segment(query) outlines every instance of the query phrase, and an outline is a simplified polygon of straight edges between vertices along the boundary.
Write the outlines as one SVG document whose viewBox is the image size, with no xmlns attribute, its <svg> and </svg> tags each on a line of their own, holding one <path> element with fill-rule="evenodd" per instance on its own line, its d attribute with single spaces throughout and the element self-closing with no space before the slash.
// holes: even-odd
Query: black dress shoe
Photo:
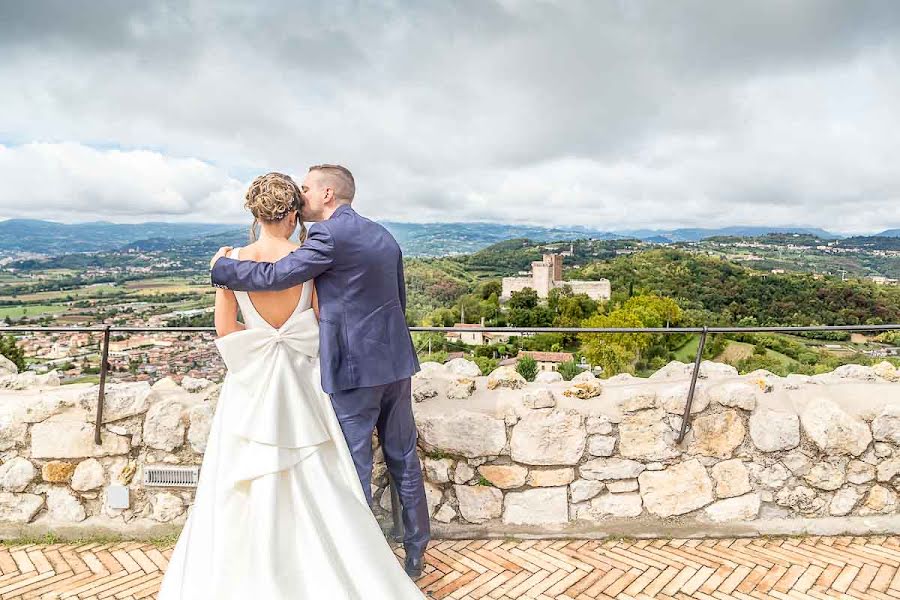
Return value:
<svg viewBox="0 0 900 600">
<path fill-rule="evenodd" d="M 416 555 L 408 554 L 406 557 L 404 567 L 405 572 L 413 579 L 421 578 L 424 560 L 422 555 Z"/>
</svg>

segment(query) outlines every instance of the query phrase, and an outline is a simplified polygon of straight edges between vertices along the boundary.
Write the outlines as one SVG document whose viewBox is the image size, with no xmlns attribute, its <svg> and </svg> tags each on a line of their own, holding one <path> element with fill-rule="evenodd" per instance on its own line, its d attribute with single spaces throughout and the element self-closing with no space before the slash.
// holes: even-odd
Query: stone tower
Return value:
<svg viewBox="0 0 900 600">
<path fill-rule="evenodd" d="M 545 254 L 542 261 L 531 262 L 532 277 L 504 277 L 502 281 L 502 292 L 501 299 L 509 299 L 513 293 L 528 288 L 534 289 L 537 293 L 539 298 L 546 299 L 551 290 L 564 284 L 571 286 L 574 293 L 583 293 L 596 300 L 609 300 L 611 292 L 611 286 L 609 280 L 603 279 L 595 281 L 563 281 L 562 267 L 564 258 L 563 254 Z"/>
<path fill-rule="evenodd" d="M 551 267 L 551 274 L 552 280 L 550 281 L 557 282 L 563 280 L 563 256 L 558 254 L 543 255 L 543 262 L 549 264 Z"/>
<path fill-rule="evenodd" d="M 532 270 L 533 286 L 535 290 L 540 298 L 545 298 L 549 295 L 549 291 L 553 288 L 553 263 L 547 260 L 550 257 L 545 255 L 544 260 L 540 262 L 532 262 Z"/>
</svg>

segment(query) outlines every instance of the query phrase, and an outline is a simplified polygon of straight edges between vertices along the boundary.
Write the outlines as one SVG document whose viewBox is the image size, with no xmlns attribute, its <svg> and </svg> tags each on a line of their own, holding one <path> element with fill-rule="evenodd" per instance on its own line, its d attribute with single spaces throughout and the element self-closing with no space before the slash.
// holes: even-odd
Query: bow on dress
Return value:
<svg viewBox="0 0 900 600">
<path fill-rule="evenodd" d="M 317 451 L 317 446 L 331 440 L 324 412 L 331 402 L 320 386 L 318 323 L 311 308 L 294 315 L 279 329 L 269 325 L 241 330 L 216 339 L 215 343 L 228 369 L 223 387 L 223 428 L 228 433 L 243 439 L 247 443 L 236 455 L 236 464 L 231 465 L 232 484 L 237 485 L 267 474 L 285 470 Z"/>
</svg>

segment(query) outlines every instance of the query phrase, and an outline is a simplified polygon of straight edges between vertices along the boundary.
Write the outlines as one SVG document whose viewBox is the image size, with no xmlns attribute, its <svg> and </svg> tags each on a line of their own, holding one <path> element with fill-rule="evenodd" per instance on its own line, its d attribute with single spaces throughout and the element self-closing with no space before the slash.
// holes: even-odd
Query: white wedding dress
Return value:
<svg viewBox="0 0 900 600">
<path fill-rule="evenodd" d="M 246 328 L 215 340 L 227 368 L 203 458 L 195 500 L 175 546 L 157 600 L 396 600 L 425 598 L 395 557 L 366 501 L 352 458 L 327 394 L 321 389 L 318 353 L 318 323 L 311 305 L 312 285 L 306 283 L 296 309 L 282 326 L 276 329 L 259 315 L 246 292 L 235 291 Z"/>
</svg>

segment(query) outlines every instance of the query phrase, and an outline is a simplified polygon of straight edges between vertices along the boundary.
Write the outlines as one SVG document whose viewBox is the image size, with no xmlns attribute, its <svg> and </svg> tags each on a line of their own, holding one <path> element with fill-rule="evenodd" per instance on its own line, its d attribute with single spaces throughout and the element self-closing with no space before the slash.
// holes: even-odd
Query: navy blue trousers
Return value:
<svg viewBox="0 0 900 600">
<path fill-rule="evenodd" d="M 372 433 L 377 429 L 387 467 L 396 485 L 401 505 L 404 530 L 404 548 L 408 554 L 423 554 L 430 538 L 430 523 L 421 468 L 416 451 L 417 433 L 412 411 L 411 379 L 407 378 L 389 384 L 341 391 L 331 394 L 332 404 L 343 431 L 367 500 L 372 505 L 371 483 L 373 464 Z"/>
</svg>

